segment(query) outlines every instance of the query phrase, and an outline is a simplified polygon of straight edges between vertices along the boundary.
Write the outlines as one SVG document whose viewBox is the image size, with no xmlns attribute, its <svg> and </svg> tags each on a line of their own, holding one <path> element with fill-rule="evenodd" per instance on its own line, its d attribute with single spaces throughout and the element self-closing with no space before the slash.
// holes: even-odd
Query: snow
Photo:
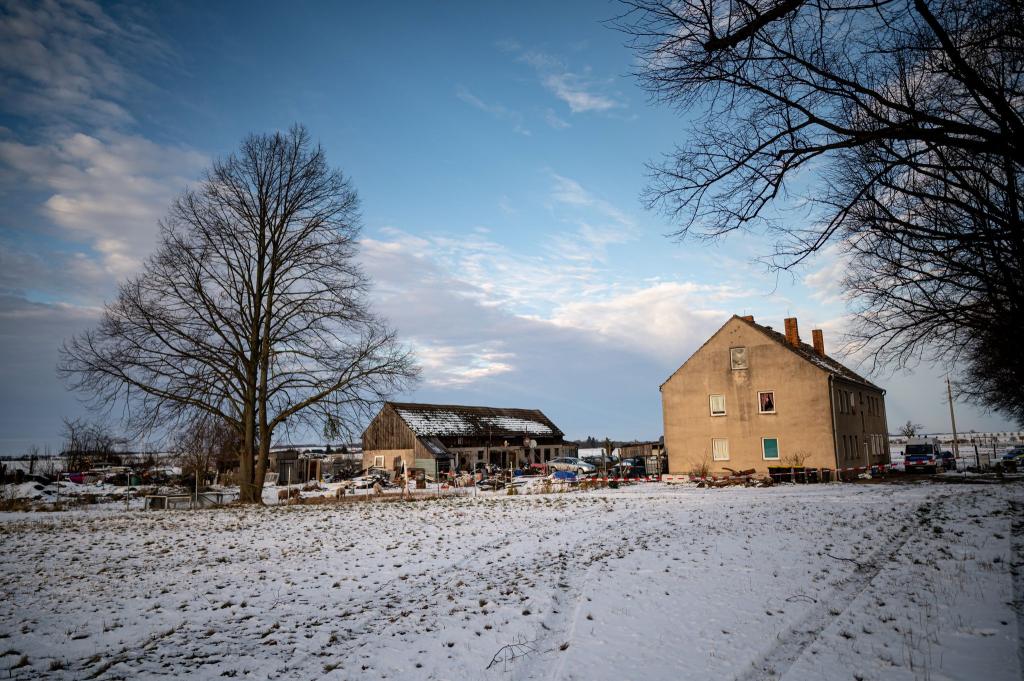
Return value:
<svg viewBox="0 0 1024 681">
<path fill-rule="evenodd" d="M 61 499 L 91 495 L 99 497 L 114 496 L 123 496 L 126 489 L 122 486 L 117 486 L 100 483 L 88 484 L 78 484 L 67 481 L 53 482 L 47 484 L 31 481 L 18 484 L 11 484 L 0 486 L 0 498 L 22 499 L 47 503 L 54 503 Z M 133 490 L 143 489 L 134 486 Z"/>
<path fill-rule="evenodd" d="M 0 609 L 0 673 L 27 659 L 12 675 L 24 679 L 130 678 L 531 679 L 598 681 L 779 678 L 788 681 L 849 679 L 1020 679 L 1020 624 L 1012 606 L 1024 593 L 1010 569 L 1019 561 L 1024 496 L 1020 484 L 848 484 L 710 489 L 652 483 L 587 493 L 449 498 L 430 501 L 227 508 L 207 511 L 0 513 L 0 572 L 6 580 Z"/>
<path fill-rule="evenodd" d="M 517 433 L 547 436 L 553 435 L 552 429 L 546 424 L 536 420 L 507 416 L 473 415 L 471 419 L 458 412 L 435 407 L 429 410 L 397 408 L 398 413 L 408 426 L 419 435 L 443 435 L 450 436 L 479 434 L 489 424 L 497 433 Z"/>
</svg>

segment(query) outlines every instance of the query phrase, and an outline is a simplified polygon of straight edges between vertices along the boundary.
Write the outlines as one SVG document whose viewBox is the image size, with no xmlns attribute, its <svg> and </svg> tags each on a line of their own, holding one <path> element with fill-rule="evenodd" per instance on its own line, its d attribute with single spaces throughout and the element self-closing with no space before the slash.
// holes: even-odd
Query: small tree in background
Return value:
<svg viewBox="0 0 1024 681">
<path fill-rule="evenodd" d="M 233 459 L 237 457 L 238 441 L 234 432 L 228 425 L 211 418 L 201 418 L 189 428 L 179 433 L 174 439 L 172 450 L 184 476 L 200 480 L 200 485 L 204 485 L 209 472 L 219 470 L 219 464 L 226 458 Z"/>
<path fill-rule="evenodd" d="M 910 420 L 908 420 L 901 426 L 899 431 L 901 435 L 909 438 L 914 437 L 922 430 L 923 426 L 920 424 L 915 424 Z"/>
<path fill-rule="evenodd" d="M 115 435 L 109 424 L 102 421 L 92 421 L 81 418 L 69 419 L 64 417 L 62 431 L 63 443 L 61 453 L 64 471 L 73 472 L 86 470 L 99 463 L 121 463 L 127 440 L 123 437 Z"/>
</svg>

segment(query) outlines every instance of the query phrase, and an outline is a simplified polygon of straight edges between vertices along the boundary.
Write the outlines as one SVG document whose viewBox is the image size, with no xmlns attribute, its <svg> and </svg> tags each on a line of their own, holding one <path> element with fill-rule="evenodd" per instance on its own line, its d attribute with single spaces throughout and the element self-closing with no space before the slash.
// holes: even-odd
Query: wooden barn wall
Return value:
<svg viewBox="0 0 1024 681">
<path fill-rule="evenodd" d="M 416 437 L 414 447 L 414 455 L 416 459 L 422 459 L 433 458 L 433 454 L 422 442 L 419 438 Z"/>
<path fill-rule="evenodd" d="M 374 419 L 367 428 L 363 435 L 363 450 L 388 450 L 405 449 L 410 450 L 414 448 L 416 439 L 413 433 L 392 408 L 388 406 L 383 409 Z"/>
</svg>

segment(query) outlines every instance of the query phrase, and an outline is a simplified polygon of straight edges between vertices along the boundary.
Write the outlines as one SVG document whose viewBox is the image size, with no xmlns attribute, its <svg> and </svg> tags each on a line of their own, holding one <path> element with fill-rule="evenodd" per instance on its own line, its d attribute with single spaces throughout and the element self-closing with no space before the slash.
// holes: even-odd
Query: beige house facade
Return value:
<svg viewBox="0 0 1024 681">
<path fill-rule="evenodd" d="M 733 316 L 661 386 L 665 439 L 670 473 L 684 474 L 705 468 L 717 475 L 749 469 L 766 474 L 771 466 L 800 466 L 832 470 L 889 463 L 885 391 L 827 355 L 821 330 L 812 331 L 813 345 L 801 341 L 796 317 L 784 320 L 785 334 L 755 322 L 753 317 Z"/>
</svg>

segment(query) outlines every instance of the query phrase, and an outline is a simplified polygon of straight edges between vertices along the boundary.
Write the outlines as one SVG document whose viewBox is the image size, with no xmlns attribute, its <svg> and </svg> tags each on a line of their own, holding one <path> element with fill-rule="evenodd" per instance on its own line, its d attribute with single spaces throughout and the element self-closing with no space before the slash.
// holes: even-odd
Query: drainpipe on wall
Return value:
<svg viewBox="0 0 1024 681">
<path fill-rule="evenodd" d="M 838 471 L 840 467 L 839 463 L 838 454 L 837 429 L 834 402 L 834 390 L 833 385 L 834 379 L 834 375 L 830 373 L 828 377 L 829 399 L 830 408 L 832 423 L 833 449 L 835 464 L 835 468 L 837 472 L 838 479 Z"/>
</svg>

